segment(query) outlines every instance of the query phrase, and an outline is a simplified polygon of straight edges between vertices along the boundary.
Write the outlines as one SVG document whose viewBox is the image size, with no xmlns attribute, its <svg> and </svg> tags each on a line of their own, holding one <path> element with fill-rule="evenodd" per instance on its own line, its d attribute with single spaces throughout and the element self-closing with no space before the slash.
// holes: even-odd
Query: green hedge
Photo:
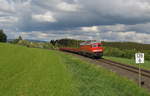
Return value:
<svg viewBox="0 0 150 96">
<path fill-rule="evenodd" d="M 135 57 L 135 53 L 139 52 L 140 51 L 138 51 L 134 49 L 130 50 L 124 49 L 115 48 L 111 47 L 105 47 L 104 54 L 106 56 L 120 57 L 125 58 L 131 59 Z M 148 50 L 145 50 L 141 51 L 141 52 L 145 53 L 145 60 L 150 60 L 150 51 Z"/>
</svg>

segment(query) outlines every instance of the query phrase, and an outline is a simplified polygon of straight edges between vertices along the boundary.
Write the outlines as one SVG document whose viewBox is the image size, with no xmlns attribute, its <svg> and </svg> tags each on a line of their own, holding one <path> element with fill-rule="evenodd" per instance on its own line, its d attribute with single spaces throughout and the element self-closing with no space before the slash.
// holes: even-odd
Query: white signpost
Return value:
<svg viewBox="0 0 150 96">
<path fill-rule="evenodd" d="M 144 53 L 136 53 L 135 55 L 135 59 L 137 64 L 144 63 Z"/>
<path fill-rule="evenodd" d="M 139 63 L 139 86 L 141 86 L 141 81 L 142 77 L 141 79 L 141 73 L 140 64 L 143 63 L 144 63 L 144 53 L 136 53 L 135 56 L 135 61 L 138 65 Z"/>
</svg>

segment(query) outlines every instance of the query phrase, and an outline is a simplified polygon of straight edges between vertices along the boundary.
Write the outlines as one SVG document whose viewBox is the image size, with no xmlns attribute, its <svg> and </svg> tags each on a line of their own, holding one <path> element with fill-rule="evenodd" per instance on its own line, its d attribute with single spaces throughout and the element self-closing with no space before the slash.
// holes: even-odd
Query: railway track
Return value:
<svg viewBox="0 0 150 96">
<path fill-rule="evenodd" d="M 139 68 L 131 65 L 121 63 L 113 61 L 107 59 L 101 58 L 103 59 L 93 59 L 92 60 L 96 61 L 95 60 L 99 62 L 100 62 L 113 66 L 126 70 L 134 73 L 137 74 L 139 73 Z M 141 75 L 146 77 L 149 78 L 150 78 L 150 70 L 142 69 L 141 67 L 140 71 L 141 69 Z M 87 58 L 89 58 L 92 59 L 89 57 L 86 57 L 82 55 L 77 54 L 75 55 L 81 56 Z M 68 52 L 66 53 L 71 53 L 69 52 Z M 73 52 L 72 54 L 74 54 Z"/>
<path fill-rule="evenodd" d="M 138 68 L 134 66 L 129 65 L 120 63 L 106 59 L 101 59 L 97 61 L 101 62 L 114 66 L 127 70 L 133 72 L 137 74 L 139 73 L 139 68 Z M 149 70 L 141 69 L 141 75 L 146 77 L 150 78 L 150 71 Z"/>
</svg>

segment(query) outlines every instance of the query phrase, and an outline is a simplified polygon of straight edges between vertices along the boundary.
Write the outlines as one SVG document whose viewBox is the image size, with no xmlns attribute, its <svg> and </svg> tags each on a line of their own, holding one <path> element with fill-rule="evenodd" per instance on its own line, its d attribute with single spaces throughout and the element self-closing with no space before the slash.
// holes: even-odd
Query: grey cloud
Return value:
<svg viewBox="0 0 150 96">
<path fill-rule="evenodd" d="M 83 31 L 79 29 L 83 27 L 98 26 L 99 31 L 102 39 L 106 40 L 124 40 L 124 41 L 128 40 L 132 40 L 136 38 L 140 39 L 140 35 L 137 35 L 137 36 L 133 38 L 134 34 L 140 34 L 144 37 L 147 38 L 145 34 L 147 34 L 148 37 L 150 33 L 149 28 L 150 30 L 150 1 L 148 0 L 43 0 L 0 0 L 4 3 L 0 3 L 0 27 L 5 29 L 8 35 L 10 31 L 16 32 L 17 35 L 20 32 L 24 32 L 29 33 L 26 37 L 26 38 L 30 38 L 34 37 L 34 39 L 38 38 L 38 36 L 40 32 L 47 34 L 49 34 L 48 36 L 52 38 L 61 38 L 67 36 L 71 38 L 89 39 L 93 38 L 93 39 L 97 36 L 96 33 L 88 32 L 83 32 Z M 34 15 L 43 15 L 48 12 L 52 13 L 51 18 L 55 18 L 56 22 L 47 22 L 51 20 L 45 21 L 48 19 L 41 21 L 33 18 Z M 19 19 L 15 22 L 2 22 L 2 18 L 6 17 L 11 17 Z M 60 4 L 64 2 L 69 5 L 66 7 L 62 6 L 62 10 L 60 5 L 58 8 L 59 3 Z M 142 41 L 147 43 L 149 39 L 145 39 Z M 126 35 L 125 35 L 128 31 L 131 36 Z M 65 8 L 73 8 L 72 10 Z M 109 35 L 111 31 L 112 32 L 110 37 Z M 14 37 L 11 35 L 9 35 L 9 37 Z M 107 36 L 106 37 L 106 33 L 109 33 Z M 130 32 L 133 32 L 132 36 Z M 117 36 L 119 38 L 113 38 Z M 44 39 L 49 39 L 48 37 Z M 37 33 L 38 35 L 34 35 Z M 123 39 L 121 39 L 122 37 L 123 35 Z M 40 38 L 38 39 L 42 39 L 44 38 Z"/>
<path fill-rule="evenodd" d="M 150 37 L 149 39 L 150 35 L 150 34 L 142 33 L 137 33 L 133 31 L 127 32 L 119 32 L 117 33 L 113 32 L 109 31 L 111 32 L 102 33 L 102 40 L 113 41 L 129 41 L 133 42 L 146 43 L 150 43 L 149 40 L 150 42 Z"/>
<path fill-rule="evenodd" d="M 137 24 L 128 26 L 128 29 L 126 30 L 133 30 L 139 33 L 145 33 L 150 34 L 150 23 L 146 23 L 142 24 Z"/>
<path fill-rule="evenodd" d="M 20 9 L 18 13 L 24 14 L 18 17 L 21 17 L 28 14 L 28 17 L 31 15 L 42 13 L 43 14 L 48 11 L 50 11 L 55 14 L 54 15 L 54 17 L 59 21 L 56 23 L 43 23 L 32 20 L 32 18 L 28 18 L 27 21 L 26 18 L 22 18 L 25 19 L 25 20 L 20 19 L 21 23 L 18 24 L 20 27 L 20 24 L 23 23 L 21 27 L 20 28 L 21 30 L 26 31 L 33 31 L 40 30 L 39 25 L 44 25 L 42 26 L 41 27 L 41 32 L 44 28 L 44 30 L 60 30 L 78 27 L 85 26 L 109 25 L 118 24 L 133 24 L 149 22 L 150 20 L 150 11 L 148 6 L 149 2 L 145 0 L 142 3 L 141 0 L 132 0 L 134 1 L 129 0 L 123 1 L 125 0 L 95 0 L 93 1 L 89 0 L 87 1 L 83 0 L 76 0 L 76 2 L 73 0 L 67 1 L 69 0 L 44 0 L 46 1 L 39 0 L 34 1 L 36 0 L 29 1 L 31 0 L 26 1 L 22 0 L 21 3 L 16 3 L 18 1 L 16 0 L 15 0 L 16 5 L 18 6 L 17 9 Z M 80 10 L 79 10 L 75 12 L 66 12 L 59 10 L 58 9 L 56 6 L 58 4 L 65 1 L 68 3 L 77 4 L 81 6 Z M 30 23 L 24 24 L 23 22 L 25 21 Z M 143 4 L 145 4 L 145 6 L 143 5 L 144 7 L 139 7 Z M 28 28 L 25 27 L 28 25 L 31 24 L 28 27 Z M 21 7 L 24 5 L 26 7 Z M 30 13 L 27 11 L 31 11 Z M 36 28 L 38 27 L 39 29 Z M 23 13 L 22 11 L 23 9 Z"/>
<path fill-rule="evenodd" d="M 47 30 L 51 30 L 55 29 L 59 30 L 70 28 L 80 27 L 82 26 L 105 25 L 124 24 L 134 24 L 150 22 L 150 8 L 148 7 L 150 4 L 150 2 L 147 0 L 142 0 L 144 1 L 138 0 L 125 0 L 127 1 L 121 0 L 93 0 L 75 0 L 77 1 L 73 0 L 67 1 L 69 0 L 46 0 L 46 2 L 41 1 L 43 0 L 39 0 L 35 2 L 35 1 L 32 2 L 33 10 L 35 6 L 40 8 L 36 10 L 44 9 L 42 11 L 42 12 L 47 11 L 51 11 L 55 14 L 54 16 L 58 21 L 57 23 L 53 23 L 45 24 L 46 26 L 48 25 L 49 27 L 46 27 Z M 80 10 L 79 10 L 75 12 L 66 12 L 59 10 L 58 9 L 56 6 L 58 4 L 65 1 L 68 3 L 75 4 L 79 4 L 77 5 L 81 6 Z M 41 26 L 43 30 L 45 28 L 43 27 Z M 37 24 L 38 27 L 40 25 L 38 24 Z M 37 25 L 36 24 L 34 25 L 35 26 Z"/>
</svg>

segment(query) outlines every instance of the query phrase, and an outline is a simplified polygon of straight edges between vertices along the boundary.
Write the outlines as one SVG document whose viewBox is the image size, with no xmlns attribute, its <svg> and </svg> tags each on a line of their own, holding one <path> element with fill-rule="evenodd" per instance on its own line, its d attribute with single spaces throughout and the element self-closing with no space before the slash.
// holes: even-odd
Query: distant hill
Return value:
<svg viewBox="0 0 150 96">
<path fill-rule="evenodd" d="M 107 42 L 103 41 L 102 44 L 103 42 L 104 46 L 109 47 L 113 47 L 121 49 L 135 49 L 140 50 L 138 49 L 143 50 L 150 50 L 150 44 L 145 44 L 133 42 Z"/>
<path fill-rule="evenodd" d="M 49 42 L 47 41 L 37 40 L 29 39 L 24 39 L 31 42 Z M 14 40 L 15 39 L 9 39 L 6 41 L 10 42 Z"/>
</svg>

